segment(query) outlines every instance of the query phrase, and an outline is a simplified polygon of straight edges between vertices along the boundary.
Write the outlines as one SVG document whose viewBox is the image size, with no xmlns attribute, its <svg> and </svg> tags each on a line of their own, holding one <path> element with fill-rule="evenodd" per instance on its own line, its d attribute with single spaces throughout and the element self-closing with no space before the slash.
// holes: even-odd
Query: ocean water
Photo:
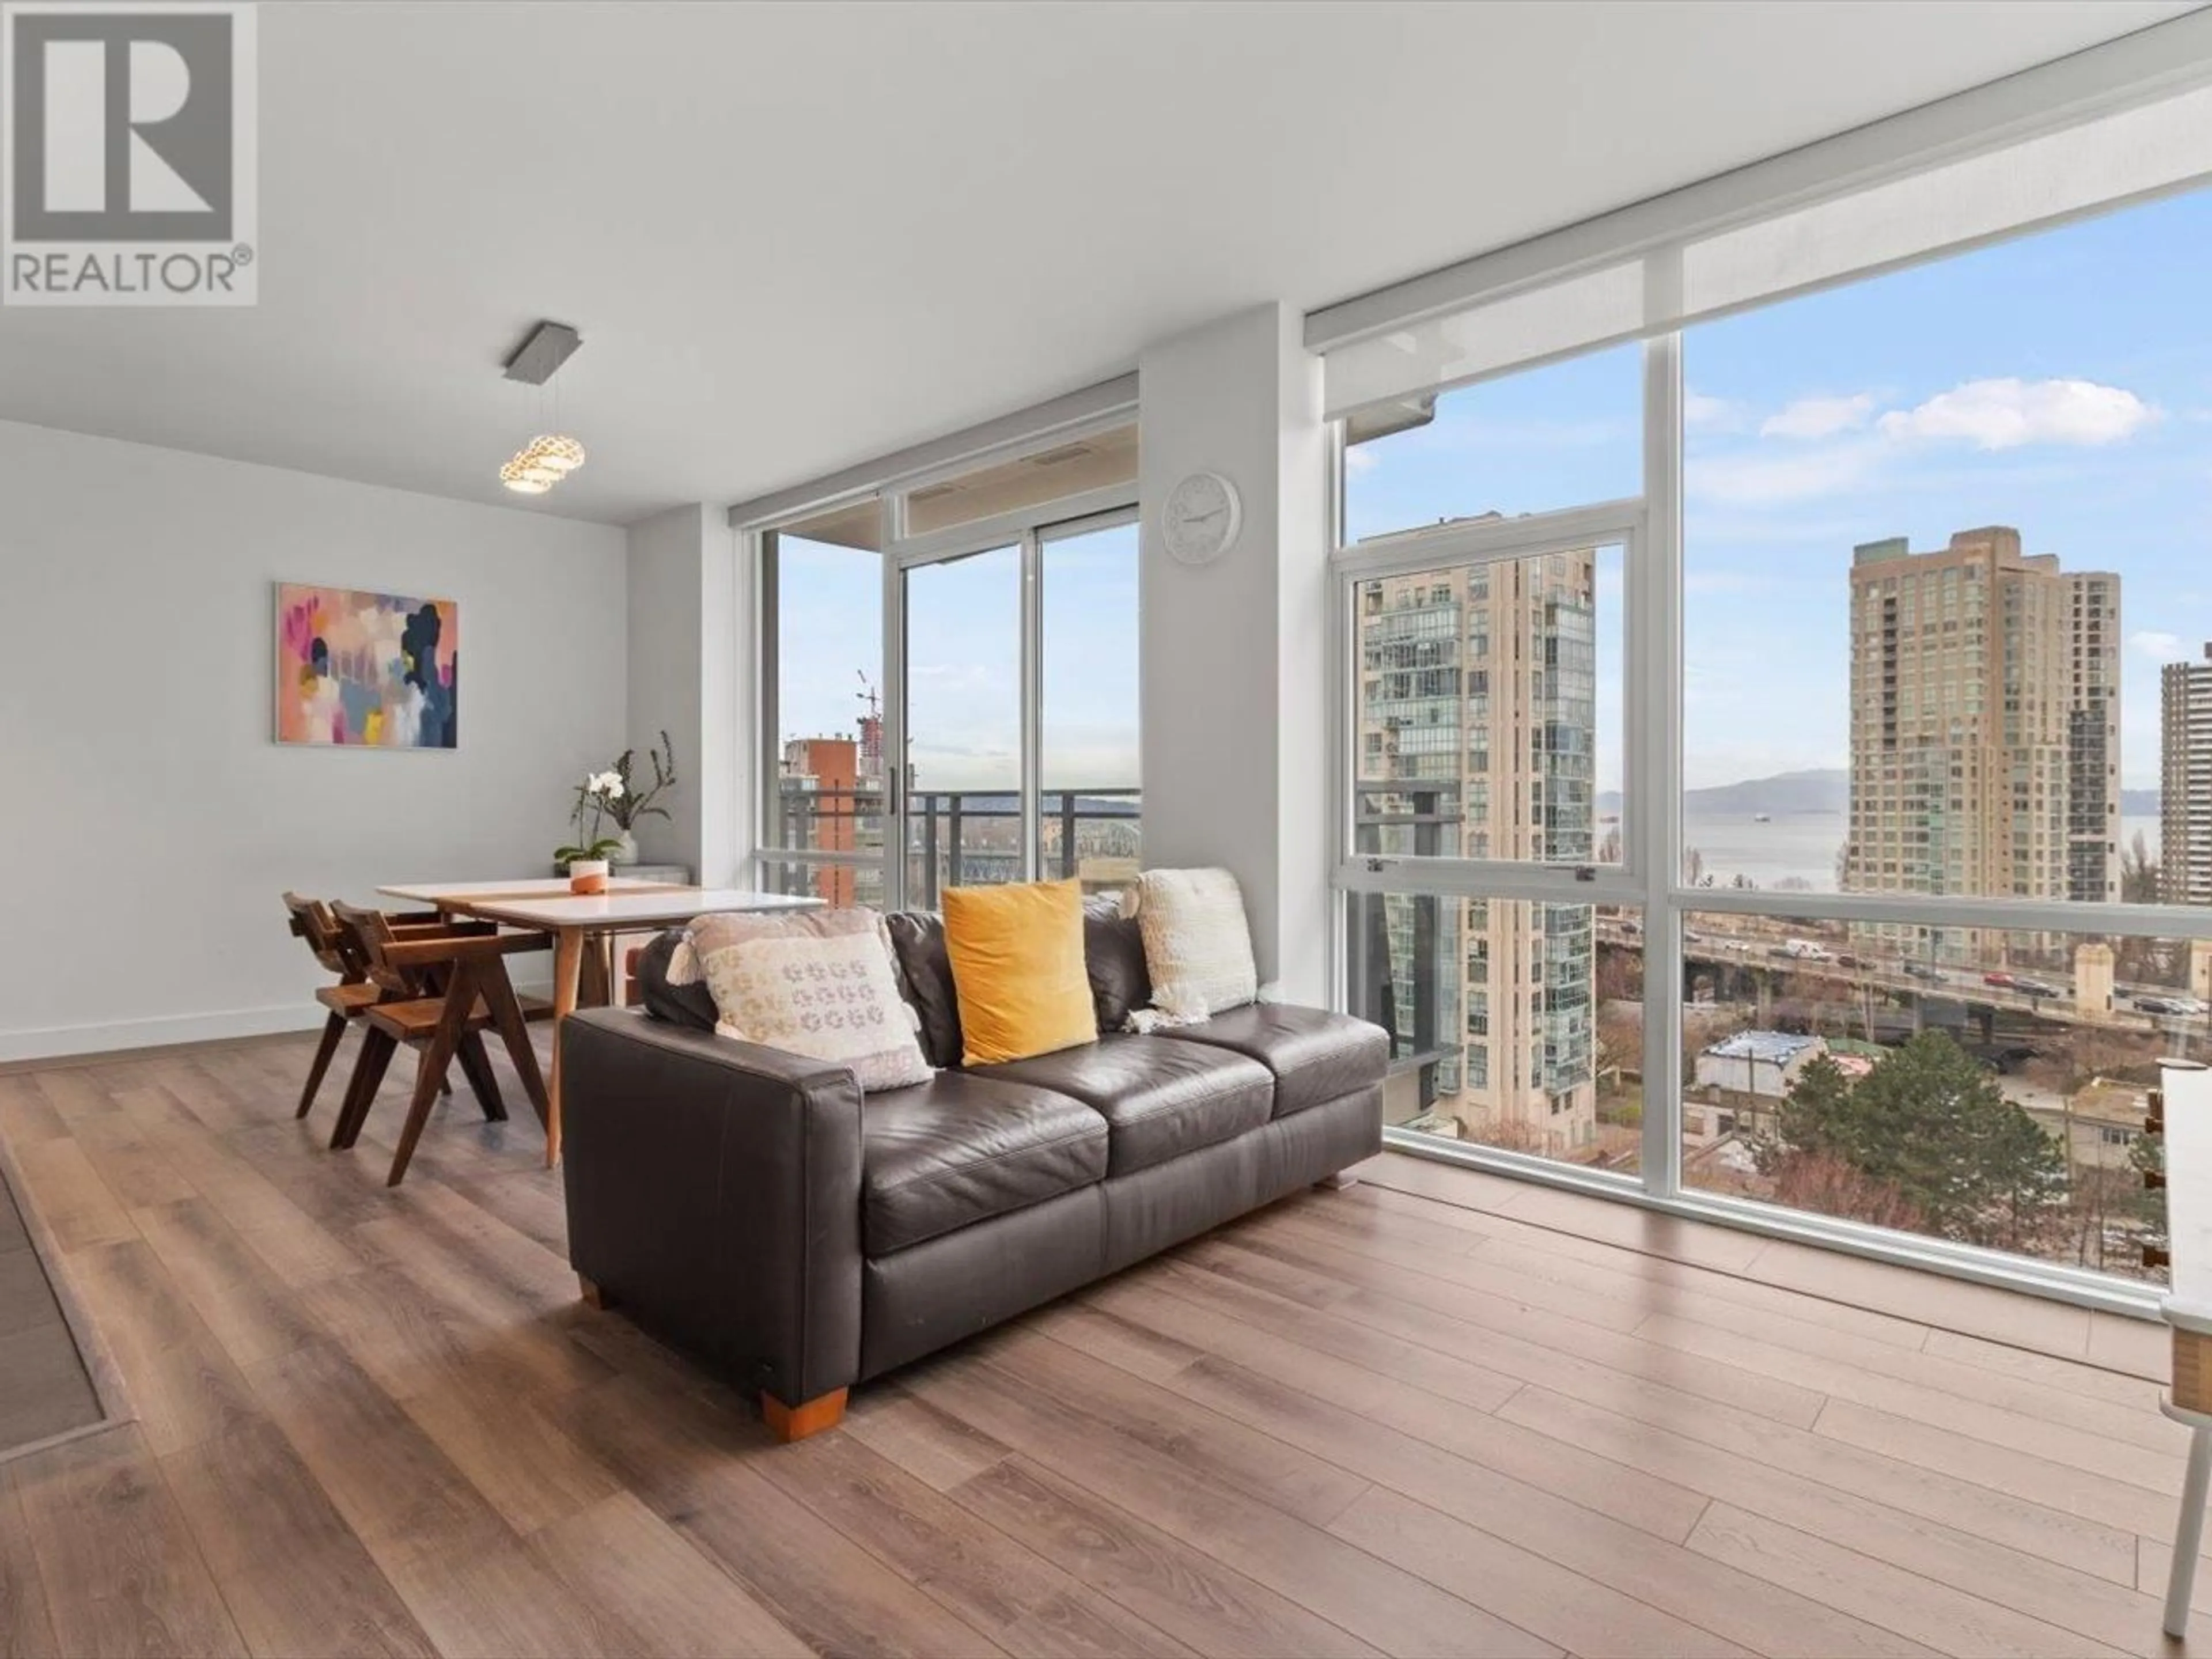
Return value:
<svg viewBox="0 0 2212 1659">
<path fill-rule="evenodd" d="M 1717 887 L 1729 885 L 1740 872 L 1764 890 L 1776 889 L 1792 878 L 1808 884 L 1814 891 L 1832 891 L 1836 890 L 1836 858 L 1845 836 L 1846 820 L 1843 813 L 1780 813 L 1764 823 L 1747 814 L 1688 813 L 1684 819 L 1684 845 L 1702 854 L 1705 870 Z M 2123 818 L 2120 846 L 2124 852 L 2140 830 L 2153 858 L 2158 856 L 2160 828 L 2155 817 Z"/>
</svg>

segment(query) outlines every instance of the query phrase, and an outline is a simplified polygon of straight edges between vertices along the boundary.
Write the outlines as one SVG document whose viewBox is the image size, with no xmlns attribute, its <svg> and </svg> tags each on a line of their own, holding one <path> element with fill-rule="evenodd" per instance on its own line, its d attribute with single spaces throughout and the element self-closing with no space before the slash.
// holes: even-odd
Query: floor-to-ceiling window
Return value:
<svg viewBox="0 0 2212 1659">
<path fill-rule="evenodd" d="M 2131 927 L 2126 909 L 2158 901 L 2212 905 L 2187 879 L 2191 805 L 2178 781 L 2169 861 L 2161 781 L 2168 762 L 2186 763 L 2188 734 L 2166 732 L 2165 690 L 2212 641 L 2212 350 L 2198 320 L 2212 263 L 2212 193 L 2143 204 L 1694 326 L 1683 333 L 1685 657 L 1698 671 L 1684 700 L 1683 839 L 1697 884 L 1717 896 L 1690 917 L 1685 976 L 1693 1010 L 1682 1159 L 1684 1183 L 2113 1273 L 2138 1273 L 2160 1208 L 2142 1179 L 2146 1104 L 2160 1055 L 2202 1052 L 2212 945 Z M 2014 901 L 2036 912 L 1915 915 L 1920 899 Z M 1752 1080 L 1735 1056 L 1755 1043 L 1787 1060 Z"/>
<path fill-rule="evenodd" d="M 2206 1056 L 2212 997 L 2212 378 L 2200 317 L 2211 253 L 2212 96 L 2199 92 L 1758 216 L 1736 202 L 1725 222 L 1577 264 L 1549 283 L 1509 271 L 1492 296 L 1383 329 L 1360 317 L 1328 350 L 1329 403 L 1338 422 L 1341 958 L 1346 1002 L 1393 1033 L 1389 1119 L 1401 1141 L 1878 1249 L 1933 1248 L 1945 1262 L 2095 1297 L 2100 1283 L 2158 1281 L 2164 1217 L 2145 1125 L 2161 1055 Z"/>
</svg>

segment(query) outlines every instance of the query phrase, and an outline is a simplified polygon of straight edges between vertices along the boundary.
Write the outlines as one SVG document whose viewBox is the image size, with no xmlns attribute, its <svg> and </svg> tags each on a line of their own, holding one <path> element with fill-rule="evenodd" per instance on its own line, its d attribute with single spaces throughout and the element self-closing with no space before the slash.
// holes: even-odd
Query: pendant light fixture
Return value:
<svg viewBox="0 0 2212 1659">
<path fill-rule="evenodd" d="M 557 476 L 535 467 L 526 465 L 523 457 L 519 455 L 502 464 L 499 472 L 500 480 L 506 488 L 517 493 L 527 495 L 540 495 L 548 491 L 557 479 Z"/>
<path fill-rule="evenodd" d="M 535 436 L 500 468 L 499 477 L 504 487 L 520 495 L 543 495 L 585 463 L 586 453 L 580 441 L 560 432 L 558 388 L 552 392 L 553 431 Z M 540 323 L 505 364 L 505 378 L 541 388 L 539 415 L 544 415 L 544 391 L 559 368 L 581 344 L 580 336 L 569 325 L 548 321 Z"/>
</svg>

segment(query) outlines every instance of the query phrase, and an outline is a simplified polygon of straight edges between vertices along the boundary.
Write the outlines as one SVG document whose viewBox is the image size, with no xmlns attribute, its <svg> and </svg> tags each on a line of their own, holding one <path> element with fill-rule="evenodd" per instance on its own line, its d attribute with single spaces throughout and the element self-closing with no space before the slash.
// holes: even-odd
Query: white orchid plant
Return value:
<svg viewBox="0 0 2212 1659">
<path fill-rule="evenodd" d="M 654 775 L 651 785 L 641 787 L 632 779 L 637 751 L 627 749 L 608 769 L 586 775 L 578 786 L 571 818 L 578 836 L 575 843 L 556 849 L 556 861 L 565 866 L 577 861 L 605 860 L 623 846 L 623 839 L 639 821 L 648 816 L 669 817 L 666 809 L 654 804 L 656 799 L 677 781 L 671 738 L 664 730 L 659 747 L 647 751 Z M 623 836 L 602 835 L 606 820 L 612 819 Z"/>
</svg>

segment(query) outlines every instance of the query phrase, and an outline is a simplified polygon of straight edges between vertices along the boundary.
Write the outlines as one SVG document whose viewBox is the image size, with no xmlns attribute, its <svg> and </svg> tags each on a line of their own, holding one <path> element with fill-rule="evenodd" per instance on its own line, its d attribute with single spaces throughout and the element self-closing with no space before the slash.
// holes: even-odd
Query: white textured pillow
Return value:
<svg viewBox="0 0 2212 1659">
<path fill-rule="evenodd" d="M 690 951 L 714 1000 L 720 1034 L 851 1067 L 864 1092 L 925 1083 L 933 1075 L 915 1037 L 914 1015 L 898 993 L 888 940 L 879 915 L 858 908 L 780 916 L 730 915 L 701 917 L 688 930 Z"/>
<path fill-rule="evenodd" d="M 1145 871 L 1125 892 L 1122 909 L 1137 919 L 1152 988 L 1152 1006 L 1132 1012 L 1128 1028 L 1139 1031 L 1200 1021 L 1221 1011 L 1254 1003 L 1258 993 L 1255 963 L 1239 884 L 1226 868 Z"/>
</svg>

